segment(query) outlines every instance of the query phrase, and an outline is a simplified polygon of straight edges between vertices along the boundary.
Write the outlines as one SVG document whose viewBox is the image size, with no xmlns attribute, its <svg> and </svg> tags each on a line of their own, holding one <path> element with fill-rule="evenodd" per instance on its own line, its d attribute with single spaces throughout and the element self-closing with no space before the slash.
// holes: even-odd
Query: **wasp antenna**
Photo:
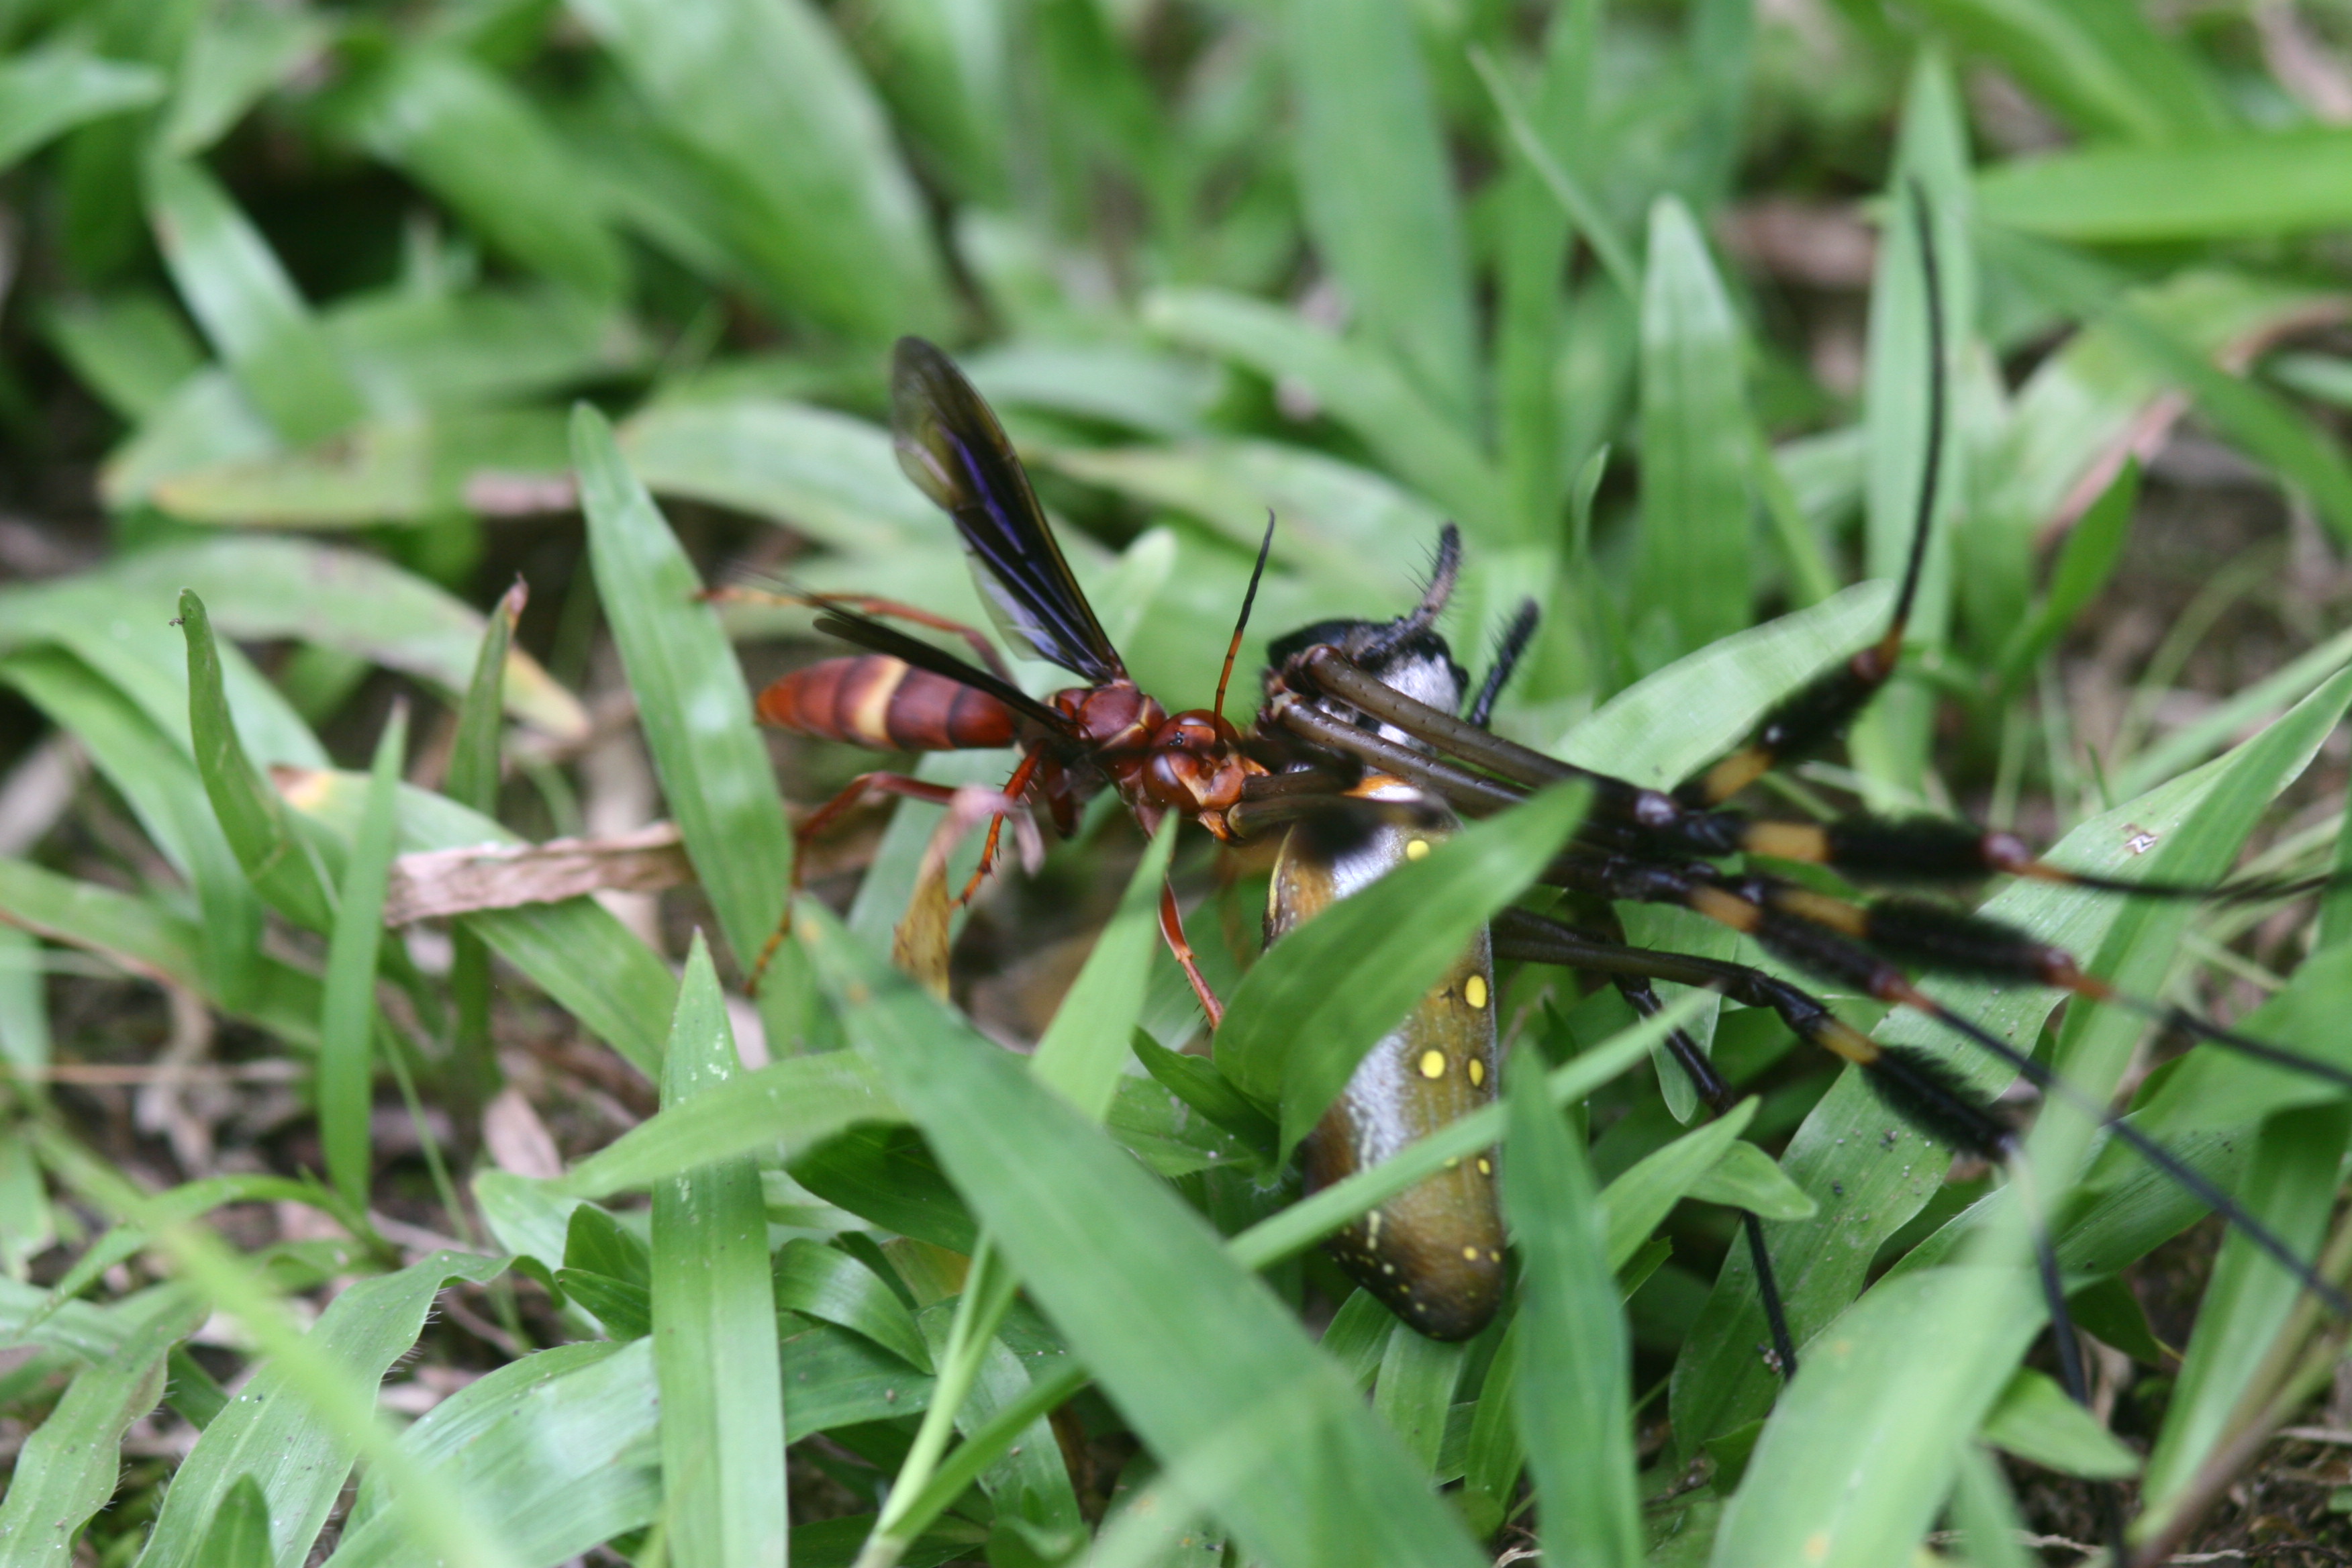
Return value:
<svg viewBox="0 0 2352 1568">
<path fill-rule="evenodd" d="M 1267 563 L 1276 521 L 1276 512 L 1270 507 L 1267 525 L 1221 671 L 1213 709 L 1220 717 L 1231 676 L 1246 628 L 1259 585 Z"/>
</svg>

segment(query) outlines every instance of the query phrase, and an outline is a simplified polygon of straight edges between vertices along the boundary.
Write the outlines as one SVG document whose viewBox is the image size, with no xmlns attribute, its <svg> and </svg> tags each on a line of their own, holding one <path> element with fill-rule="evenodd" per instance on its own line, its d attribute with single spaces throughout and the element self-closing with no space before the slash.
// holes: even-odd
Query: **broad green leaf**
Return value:
<svg viewBox="0 0 2352 1568">
<path fill-rule="evenodd" d="M 80 1371 L 47 1416 L 24 1439 L 5 1500 L 0 1500 L 0 1563 L 8 1568 L 66 1568 L 73 1558 L 75 1540 L 84 1523 L 112 1499 L 120 1479 L 120 1444 L 128 1426 L 154 1407 L 163 1390 L 165 1358 L 174 1345 L 199 1326 L 210 1309 L 196 1297 L 172 1289 L 142 1303 L 148 1310 L 114 1353 Z"/>
<path fill-rule="evenodd" d="M 143 1568 L 203 1565 L 203 1531 L 239 1479 L 257 1479 L 268 1506 L 276 1568 L 299 1568 L 325 1522 L 359 1448 L 359 1439 L 316 1408 L 300 1374 L 271 1360 L 204 1432 L 176 1473 L 141 1563 Z M 435 1297 L 449 1280 L 487 1281 L 504 1270 L 504 1260 L 442 1251 L 394 1274 L 358 1282 L 335 1298 L 305 1338 L 321 1362 L 341 1377 L 373 1390 L 394 1362 L 412 1348 Z"/>
<path fill-rule="evenodd" d="M 857 1122 L 898 1122 L 903 1117 L 881 1089 L 871 1067 L 854 1056 L 833 1052 L 788 1059 L 735 1076 L 652 1118 L 574 1166 L 553 1188 L 562 1195 L 594 1198 L 686 1174 L 703 1163 L 753 1153 L 778 1153 L 788 1162 Z"/>
<path fill-rule="evenodd" d="M 1250 971 L 1234 994 L 1215 1042 L 1214 1061 L 1229 1079 L 1262 1103 L 1279 1103 L 1283 1149 L 1293 1147 L 1342 1089 L 1360 1060 L 1462 956 L 1465 943 L 1481 939 L 1485 922 L 1528 885 L 1584 814 L 1585 792 L 1572 784 L 1549 791 L 1501 817 L 1465 828 L 1420 860 L 1407 862 L 1327 910 L 1279 942 Z"/>
<path fill-rule="evenodd" d="M 2012 691 L 2110 579 L 2120 561 L 2140 486 L 2137 461 L 2127 459 L 2115 479 L 2070 531 L 2052 572 L 2047 590 L 2029 620 L 2018 624 L 2001 648 L 1997 661 L 2004 689 Z"/>
<path fill-rule="evenodd" d="M 559 902 L 478 911 L 459 918 L 463 928 L 473 931 L 581 1023 L 647 1075 L 656 1076 L 675 983 L 664 963 L 607 911 L 584 896 Z M 520 842 L 515 835 L 444 797 L 404 785 L 398 796 L 399 848 L 402 853 Z M 359 775 L 321 771 L 290 777 L 285 785 L 289 803 L 340 836 L 355 832 L 365 791 Z"/>
<path fill-rule="evenodd" d="M 1784 1171 L 1822 1206 L 1817 1218 L 1775 1226 L 1770 1250 L 1800 1350 L 1860 1291 L 1869 1258 L 1927 1201 L 1942 1178 L 1950 1152 L 1898 1121 L 1856 1071 L 1845 1073 L 1798 1131 L 1780 1162 Z M 2352 677 L 2341 676 L 2290 715 L 2228 755 L 2079 826 L 2048 854 L 2059 864 L 2109 876 L 2210 878 L 2225 867 L 2260 804 L 2298 773 L 2352 693 Z M 1778 1380 L 1751 1353 L 1767 1331 L 1744 1250 L 1735 1247 L 1675 1369 L 1671 1407 L 1677 1433 L 1693 1445 L 1755 1419 L 1770 1405 Z M 2112 933 L 2151 908 L 2115 897 L 2020 881 L 1989 900 L 1981 912 L 2088 959 L 2093 973 L 2116 975 L 2112 962 L 2098 959 Z M 1943 980 L 1932 990 L 1951 1009 L 2012 1043 L 2032 1041 L 2059 998 L 2050 991 Z M 1979 1094 L 1998 1091 L 2014 1074 L 1922 1017 L 1897 1012 L 1877 1029 L 1878 1037 L 1941 1056 Z M 2155 837 L 2158 856 L 2185 855 L 2166 871 L 2143 856 L 2143 833 Z M 2150 958 L 2167 963 L 2177 951 L 2177 938 L 2147 942 Z M 2006 1379 L 2004 1365 L 1984 1374 Z"/>
<path fill-rule="evenodd" d="M 232 0 L 199 23 L 189 41 L 161 130 L 161 144 L 172 154 L 189 157 L 214 144 L 239 121 L 255 101 L 319 51 L 331 34 L 320 17 L 254 0 Z"/>
<path fill-rule="evenodd" d="M 1810 679 L 1872 641 L 1883 629 L 1895 593 L 1887 583 L 1864 583 L 1847 589 L 1825 602 L 1718 640 L 1643 678 L 1570 729 L 1553 750 L 1565 760 L 1653 787 L 1671 787 L 1741 742 L 1771 707 Z"/>
<path fill-rule="evenodd" d="M 1502 1170 L 1502 1197 L 1524 1262 L 1513 1405 L 1536 1479 L 1538 1528 L 1546 1563 L 1629 1568 L 1643 1556 L 1632 1431 L 1630 1344 L 1613 1272 L 1602 1242 L 1607 1227 L 1586 1160 L 1543 1090 L 1534 1052 L 1524 1047 L 1515 1055 L 1506 1098 L 1511 1144 Z"/>
<path fill-rule="evenodd" d="M 1474 1534 L 1482 1540 L 1491 1538 L 1515 1500 L 1525 1456 L 1525 1443 L 1518 1427 L 1514 1393 L 1518 1374 L 1520 1331 L 1516 1315 L 1504 1331 L 1487 1368 L 1466 1440 L 1464 1484 L 1459 1499 Z"/>
<path fill-rule="evenodd" d="M 1290 311 L 1242 297 L 1202 290 L 1163 291 L 1147 298 L 1142 316 L 1151 329 L 1202 351 L 1231 358 L 1269 378 L 1290 377 L 1306 386 L 1331 416 L 1355 431 L 1395 472 L 1456 519 L 1475 543 L 1507 539 L 1507 501 L 1499 477 L 1460 426 L 1412 385 L 1396 366 L 1369 351 L 1317 328 Z"/>
<path fill-rule="evenodd" d="M 46 335 L 83 384 L 124 419 L 135 423 L 146 421 L 205 362 L 204 350 L 179 314 L 153 289 L 139 289 L 56 305 L 44 324 Z"/>
<path fill-rule="evenodd" d="M 122 695 L 71 655 L 55 648 L 31 648 L 0 659 L 0 677 L 35 703 L 59 727 L 72 733 L 195 894 L 202 919 L 194 925 L 209 992 L 239 1009 L 250 1002 L 261 929 L 261 905 L 224 836 L 193 763 L 170 738 Z"/>
<path fill-rule="evenodd" d="M 500 782 L 503 695 L 513 636 L 529 594 L 519 577 L 489 614 L 472 675 L 459 706 L 443 787 L 450 799 L 482 816 L 496 819 Z M 501 1078 L 490 1031 L 491 983 L 488 948 L 478 932 L 462 928 L 453 933 L 448 988 L 455 1016 L 451 1043 L 453 1110 L 465 1121 L 471 1121 Z"/>
<path fill-rule="evenodd" d="M 143 66 L 67 48 L 49 48 L 20 54 L 0 65 L 0 169 L 7 168 L 46 142 L 78 124 L 154 102 L 163 95 L 164 80 L 159 73 Z"/>
<path fill-rule="evenodd" d="M 604 417 L 583 404 L 573 412 L 573 440 L 599 595 L 630 678 L 646 739 L 667 803 L 738 963 L 749 967 L 777 927 L 790 882 L 792 842 L 763 745 L 756 733 L 740 668 L 711 611 L 696 597 L 701 584 L 661 514 L 623 459 Z M 773 1050 L 794 1049 L 793 1016 L 782 974 L 772 978 L 763 1012 Z"/>
<path fill-rule="evenodd" d="M 1906 1560 L 1938 1509 L 1963 1447 L 2004 1384 L 1986 1368 L 2014 1364 L 2041 1321 L 2031 1276 L 2021 1269 L 1955 1268 L 1901 1277 L 1878 1289 L 1803 1348 L 1801 1370 L 1780 1398 L 1721 1521 L 1710 1562 L 1717 1568 L 1760 1563 L 1810 1563 L 1828 1568 L 1874 1568 Z M 1921 1433 L 1911 1412 L 1883 1397 L 1889 1386 L 1900 1386 L 1937 1414 L 1951 1409 L 1958 1418 Z M 1935 1355 L 1919 1354 L 1922 1343 L 1937 1347 Z"/>
<path fill-rule="evenodd" d="M 916 548 L 955 549 L 952 523 L 912 486 L 898 466 L 888 431 L 866 421 L 803 405 L 769 400 L 687 401 L 655 405 L 634 416 L 621 427 L 620 444 L 632 469 L 655 491 L 710 501 L 790 523 L 794 530 L 836 549 L 886 557 Z"/>
<path fill-rule="evenodd" d="M 229 845 L 260 895 L 292 921 L 311 930 L 327 930 L 332 919 L 323 868 L 279 798 L 258 773 L 244 750 L 231 719 L 223 683 L 221 659 L 202 599 L 184 589 L 179 598 L 180 621 L 187 644 L 190 734 L 194 745 L 197 769 Z"/>
<path fill-rule="evenodd" d="M 1269 1292 L 1235 1268 L 1201 1220 L 1074 1111 L 938 1003 L 859 950 L 819 906 L 800 914 L 824 984 L 845 1002 L 845 1021 L 929 1139 L 1028 1289 L 1148 1445 L 1163 1457 L 1220 1456 L 1219 1485 L 1199 1500 L 1271 1568 L 1332 1563 L 1467 1568 L 1481 1558 L 1395 1444 Z"/>
<path fill-rule="evenodd" d="M 1066 344 L 1018 340 L 963 356 L 960 363 L 976 386 L 997 409 L 1032 408 L 1106 423 L 1167 438 L 1199 437 L 1221 392 L 1215 370 L 1186 358 L 1125 343 Z"/>
<path fill-rule="evenodd" d="M 2084 243 L 2134 243 L 2275 237 L 2342 227 L 2352 219 L 2352 133 L 2335 126 L 2302 126 L 2252 134 L 2235 134 L 2168 145 L 2097 145 L 1996 165 L 1978 181 L 1978 197 L 1987 219 L 2025 231 Z"/>
<path fill-rule="evenodd" d="M 433 1471 L 461 1475 L 483 1494 L 501 1500 L 503 1525 L 518 1557 L 531 1563 L 562 1563 L 655 1520 L 662 1504 L 656 1427 L 658 1409 L 651 1342 L 587 1342 L 541 1351 L 498 1368 L 444 1399 L 401 1436 L 400 1445 Z M 333 1555 L 331 1568 L 433 1568 L 434 1553 L 407 1540 L 380 1478 L 370 1472 Z"/>
<path fill-rule="evenodd" d="M 887 1284 L 862 1263 L 845 1253 L 803 1237 L 788 1242 L 774 1255 L 773 1278 L 777 1307 L 828 1321 L 859 1333 L 925 1373 L 933 1371 L 931 1353 L 912 1315 Z"/>
<path fill-rule="evenodd" d="M 1690 1194 L 1703 1174 L 1725 1157 L 1752 1118 L 1759 1102 L 1750 1098 L 1725 1116 L 1704 1124 L 1641 1160 L 1612 1181 L 1598 1199 L 1602 1218 L 1605 1260 L 1610 1273 L 1623 1268 L 1676 1204 Z"/>
<path fill-rule="evenodd" d="M 719 217 L 727 243 L 773 300 L 834 328 L 877 340 L 902 331 L 938 334 L 950 318 L 947 289 L 918 193 L 898 159 L 878 106 L 824 12 L 799 0 L 572 0 L 572 9 L 605 45 L 667 134 L 691 150 L 723 198 Z"/>
<path fill-rule="evenodd" d="M 2031 1369 L 2018 1371 L 1985 1420 L 1982 1435 L 1986 1442 L 2033 1463 L 2066 1474 L 2095 1479 L 2124 1479 L 2140 1472 L 2140 1457 L 2101 1425 L 2097 1417 L 2074 1402 L 2052 1377 Z"/>
<path fill-rule="evenodd" d="M 1373 1395 L 1373 1409 L 1396 1433 L 1414 1462 L 1426 1473 L 1436 1473 L 1454 1393 L 1461 1373 L 1465 1345 L 1432 1341 L 1400 1321 L 1391 1321 Z"/>
<path fill-rule="evenodd" d="M 144 197 L 160 247 L 183 299 L 246 393 L 279 435 L 296 444 L 323 437 L 353 424 L 364 411 L 363 401 L 347 369 L 268 245 L 209 174 L 194 163 L 158 154 L 147 166 Z"/>
<path fill-rule="evenodd" d="M 254 1477 L 247 1475 L 237 1478 L 215 1510 L 197 1558 L 208 1568 L 273 1568 L 268 1503 Z"/>
<path fill-rule="evenodd" d="M 1817 1214 L 1819 1205 L 1789 1178 L 1765 1152 L 1751 1143 L 1737 1142 L 1723 1152 L 1723 1155 L 1694 1182 L 1688 1195 L 1697 1200 L 1748 1210 L 1765 1219 L 1779 1220 L 1808 1219 Z"/>
<path fill-rule="evenodd" d="M 1143 1002 L 1146 974 L 1161 947 L 1158 910 L 1179 822 L 1172 816 L 1164 823 L 1137 867 L 1119 902 L 1035 1049 L 1031 1070 L 1092 1121 L 1108 1113 L 1129 1058 L 1129 1041 Z"/>
<path fill-rule="evenodd" d="M 1669 195 L 1652 207 L 1642 312 L 1641 408 L 1642 492 L 1634 620 L 1637 647 L 1659 647 L 1666 657 L 1701 647 L 1749 624 L 1752 594 L 1751 509 L 1746 479 L 1750 434 L 1742 385 L 1741 331 L 1694 218 L 1679 200 Z M 1666 617 L 1661 633 L 1646 632 L 1642 619 L 1654 612 Z"/>
<path fill-rule="evenodd" d="M 750 1158 L 737 1155 L 665 1179 L 654 1188 L 651 1237 L 655 1358 L 663 1405 L 660 1436 L 666 1530 L 671 1561 L 683 1568 L 783 1568 L 787 1532 L 783 1489 L 785 1431 L 764 1213 L 757 1168 Z M 741 1071 L 715 973 L 698 932 L 686 969 L 663 1066 L 663 1104 L 677 1108 L 720 1089 Z"/>
<path fill-rule="evenodd" d="M 394 838 L 396 794 L 405 759 L 407 717 L 404 706 L 396 708 L 378 740 L 367 794 L 345 866 L 332 923 L 323 990 L 317 1095 L 320 1139 L 330 1179 L 353 1206 L 363 1208 L 373 1184 L 370 1122 L 373 1106 L 373 1042 L 378 1025 L 375 988 L 384 901 Z"/>
<path fill-rule="evenodd" d="M 398 49 L 377 76 L 362 84 L 350 123 L 357 141 L 445 200 L 494 247 L 550 278 L 570 284 L 593 299 L 609 300 L 621 293 L 626 282 L 625 258 L 592 201 L 587 201 L 564 147 L 527 99 L 505 79 L 455 48 L 423 46 Z"/>
<path fill-rule="evenodd" d="M 1346 290 L 1368 335 L 1460 432 L 1475 428 L 1472 301 L 1447 148 L 1422 63 L 1412 13 L 1399 0 L 1286 0 L 1282 23 L 1297 116 L 1293 145 L 1307 225 L 1325 265 Z"/>
<path fill-rule="evenodd" d="M 1921 8 L 1928 18 L 1972 47 L 1993 57 L 2081 132 L 2143 142 L 2193 142 L 2226 130 L 2230 120 L 2219 92 L 2198 61 L 2131 0 L 2070 0 L 2064 5 L 2038 0 L 1928 0 Z"/>
</svg>

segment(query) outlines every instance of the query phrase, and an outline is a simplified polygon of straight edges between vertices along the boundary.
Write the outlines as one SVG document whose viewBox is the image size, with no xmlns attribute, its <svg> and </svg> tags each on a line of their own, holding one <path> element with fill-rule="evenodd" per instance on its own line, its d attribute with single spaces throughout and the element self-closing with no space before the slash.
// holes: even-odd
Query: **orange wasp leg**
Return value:
<svg viewBox="0 0 2352 1568">
<path fill-rule="evenodd" d="M 948 806 L 955 796 L 954 787 L 893 773 L 880 772 L 858 775 L 836 795 L 802 819 L 793 828 L 794 850 L 788 897 L 782 916 L 756 958 L 746 982 L 746 994 L 756 997 L 767 969 L 791 931 L 793 902 L 803 885 L 806 846 L 827 827 L 871 794 L 895 795 Z"/>
</svg>

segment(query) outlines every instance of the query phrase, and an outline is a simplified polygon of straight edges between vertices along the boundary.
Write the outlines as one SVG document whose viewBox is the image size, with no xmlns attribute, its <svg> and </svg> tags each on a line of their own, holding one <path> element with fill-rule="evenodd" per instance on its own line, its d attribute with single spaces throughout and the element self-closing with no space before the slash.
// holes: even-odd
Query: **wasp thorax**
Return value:
<svg viewBox="0 0 2352 1568">
<path fill-rule="evenodd" d="M 1055 694 L 1054 706 L 1074 718 L 1080 732 L 1097 749 L 1142 748 L 1165 723 L 1165 710 L 1158 701 L 1141 692 L 1132 682 L 1122 680 L 1089 688 L 1073 688 Z"/>
</svg>

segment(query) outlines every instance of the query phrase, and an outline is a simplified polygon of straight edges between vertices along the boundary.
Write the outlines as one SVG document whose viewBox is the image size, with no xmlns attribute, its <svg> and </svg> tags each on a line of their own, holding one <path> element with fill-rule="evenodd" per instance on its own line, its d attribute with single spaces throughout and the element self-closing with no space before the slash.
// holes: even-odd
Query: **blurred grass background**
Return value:
<svg viewBox="0 0 2352 1568">
<path fill-rule="evenodd" d="M 1498 726 L 1584 762 L 1664 781 L 1724 749 L 1771 697 L 1875 632 L 1918 484 L 1930 353 L 1954 383 L 1937 540 L 1909 679 L 1789 798 L 1952 808 L 2101 854 L 2182 818 L 2166 786 L 2310 695 L 2275 745 L 2320 758 L 2263 833 L 2267 866 L 2322 866 L 2336 836 L 2340 700 L 2352 395 L 2352 10 L 2332 0 L 1738 0 L 1533 5 L 1483 0 L 478 0 L 331 6 L 289 0 L 4 0 L 0 12 L 0 1563 L 762 1562 L 851 1562 L 878 1510 L 911 1561 L 1060 1562 L 1099 1527 L 1106 1562 L 1434 1562 L 1527 1542 L 1514 1388 L 1626 1488 L 1538 1511 L 1560 1561 L 1756 1562 L 1766 1524 L 1719 1519 L 1769 1400 L 1725 1211 L 1676 1199 L 1786 1196 L 1684 1129 L 1648 1075 L 1617 1078 L 1580 1111 L 1584 1152 L 1514 1105 L 1561 1205 L 1528 1264 L 1582 1283 L 1532 1299 L 1548 1332 L 1629 1339 L 1633 1387 L 1568 1400 L 1560 1366 L 1491 1335 L 1463 1355 L 1427 1347 L 1312 1260 L 1267 1276 L 1323 1339 L 1318 1356 L 1181 1214 L 1238 1237 L 1287 1197 L 1250 1143 L 1135 1076 L 1096 1102 L 1069 1086 L 1125 1064 L 1129 1019 L 1179 1048 L 1195 1023 L 1174 971 L 1113 913 L 1141 846 L 1107 810 L 1036 876 L 1000 878 L 959 931 L 954 999 L 993 1037 L 1035 1041 L 1085 962 L 1087 1008 L 1041 1069 L 1166 1183 L 993 1074 L 959 1016 L 870 1007 L 856 947 L 796 949 L 758 1005 L 727 994 L 782 905 L 785 801 L 820 801 L 869 759 L 751 735 L 745 685 L 821 652 L 796 616 L 694 605 L 695 585 L 779 575 L 982 618 L 948 525 L 898 473 L 882 425 L 889 340 L 939 338 L 1000 410 L 1129 666 L 1171 708 L 1206 702 L 1267 509 L 1280 518 L 1258 630 L 1403 608 L 1444 519 L 1463 526 L 1469 568 L 1446 628 L 1466 657 L 1529 594 L 1546 618 Z M 2272 1345 L 2326 1342 L 2191 1235 L 2122 1289 L 2105 1283 L 2196 1217 L 2179 1203 L 2133 1227 L 2091 1204 L 2073 1217 L 2111 1406 L 2144 1447 L 2154 1512 L 2209 1491 Z M 1877 1454 L 1872 1527 L 1906 1543 L 1938 1520 L 2095 1535 L 2079 1485 L 2115 1457 L 2044 1402 L 2017 1344 L 1985 1349 L 1983 1408 L 1916 1422 L 1917 1472 Z M 499 837 L 614 837 L 666 820 L 670 887 L 380 929 L 389 857 Z M 2341 985 L 2308 915 L 2218 911 L 2139 949 L 2175 996 L 2323 1020 Z M 2171 1127 L 2323 1236 L 2344 1117 L 2284 1091 Z M 2201 1538 L 2208 1550 L 2346 1531 L 2341 1447 L 2277 1445 Z M 1904 1168 L 1800 1306 L 1811 1328 L 1988 1186 Z M 909 810 L 815 847 L 809 881 L 869 942 L 903 913 L 929 821 Z M 1829 1084 L 1772 1021 L 1710 1016 L 1726 1066 L 1763 1095 L 1746 1135 L 1779 1154 Z M 1256 883 L 1189 843 L 1175 851 L 1213 970 L 1228 986 L 1255 945 Z M 1615 1034 L 1622 1007 L 1532 973 L 1504 1014 L 1559 1062 Z M 1148 1326 L 1085 1258 L 1115 1227 L 1188 1318 Z M 982 1148 L 919 1088 L 950 1072 L 1032 1143 Z M 1932 342 L 1898 190 L 1929 210 L 1948 318 Z M 973 1384 L 945 1476 L 919 1415 L 937 1376 Z M 1864 1176 L 1792 1161 L 1816 1202 Z M 1002 778 L 989 755 L 928 762 L 932 777 Z M 1647 941 L 1729 944 L 1633 910 Z M 1146 1327 L 1231 1352 L 1215 1375 Z M 1296 1375 L 1322 1392 L 1270 1410 L 1248 1400 Z M 1969 1561 L 2027 1561 L 1980 1529 Z"/>
</svg>

